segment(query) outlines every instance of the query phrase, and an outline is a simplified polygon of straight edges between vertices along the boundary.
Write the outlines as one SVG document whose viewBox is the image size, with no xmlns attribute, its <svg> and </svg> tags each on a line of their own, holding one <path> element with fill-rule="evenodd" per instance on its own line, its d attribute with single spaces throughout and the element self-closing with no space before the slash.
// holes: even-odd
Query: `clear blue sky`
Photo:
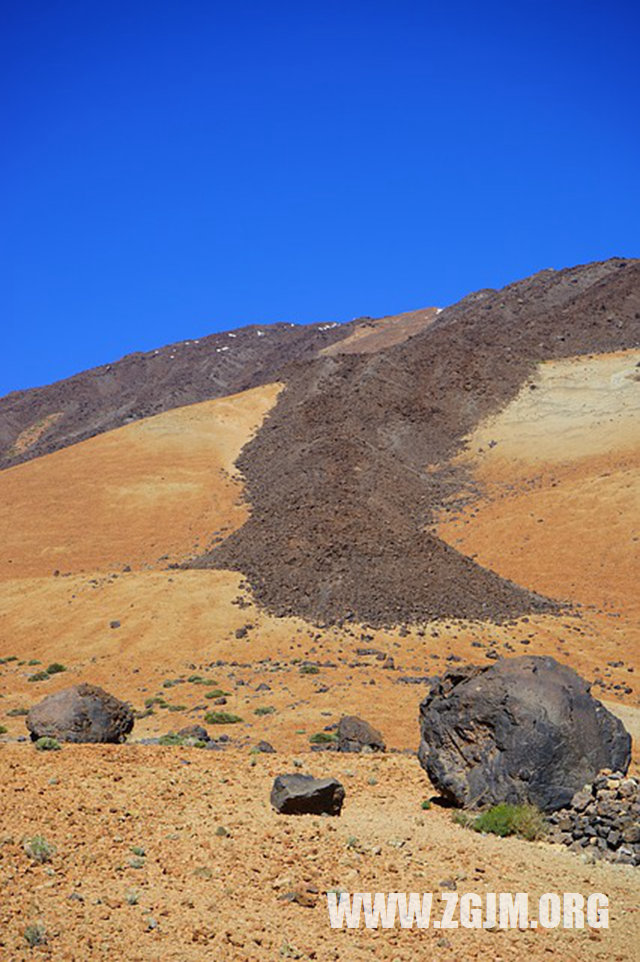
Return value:
<svg viewBox="0 0 640 962">
<path fill-rule="evenodd" d="M 640 17 L 636 3 L 570 2 L 376 2 L 272 2 L 23 0 L 1 5 L 0 32 L 2 99 L 0 302 L 3 329 L 0 359 L 0 392 L 49 382 L 133 351 L 252 322 L 343 320 L 453 302 L 472 289 L 505 284 L 546 266 L 560 267 L 615 255 L 640 256 Z"/>
</svg>

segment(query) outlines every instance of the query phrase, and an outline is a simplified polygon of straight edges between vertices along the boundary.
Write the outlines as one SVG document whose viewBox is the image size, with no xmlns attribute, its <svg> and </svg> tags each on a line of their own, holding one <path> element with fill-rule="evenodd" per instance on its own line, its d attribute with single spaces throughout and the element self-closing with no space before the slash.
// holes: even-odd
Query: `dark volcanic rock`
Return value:
<svg viewBox="0 0 640 962">
<path fill-rule="evenodd" d="M 370 355 L 323 356 L 285 370 L 286 388 L 253 440 L 245 446 L 236 464 L 244 476 L 252 513 L 246 523 L 192 566 L 230 569 L 245 573 L 257 600 L 278 616 L 299 615 L 317 624 L 339 624 L 350 619 L 378 626 L 425 622 L 450 617 L 500 621 L 555 607 L 552 603 L 499 577 L 445 543 L 433 531 L 440 509 L 456 510 L 456 497 L 469 500 L 469 477 L 450 463 L 478 422 L 508 405 L 544 360 L 637 347 L 640 343 L 640 261 L 612 260 L 559 271 L 547 270 L 498 291 L 481 291 L 442 311 L 434 323 L 404 343 Z"/>
<path fill-rule="evenodd" d="M 192 403 L 233 394 L 278 380 L 280 371 L 287 363 L 315 358 L 319 351 L 350 335 L 358 322 L 345 324 L 314 324 L 300 326 L 286 323 L 245 327 L 171 345 L 144 353 L 134 353 L 112 363 L 80 373 L 68 379 L 43 387 L 14 392 L 0 399 L 0 469 L 43 455 L 136 420 Z M 25 429 L 41 423 L 47 426 L 29 447 L 15 447 L 15 441 Z"/>
<path fill-rule="evenodd" d="M 587 846 L 594 859 L 601 858 L 619 863 L 640 866 L 640 781 L 636 778 L 630 777 L 624 778 L 623 773 L 605 771 L 575 794 L 568 807 L 550 815 L 548 840 L 571 846 L 576 851 Z"/>
<path fill-rule="evenodd" d="M 184 738 L 194 739 L 198 741 L 207 742 L 210 740 L 210 736 L 207 730 L 202 726 L 195 724 L 187 726 L 178 731 L 178 735 Z"/>
<path fill-rule="evenodd" d="M 375 751 L 385 752 L 385 745 L 382 735 L 367 722 L 355 716 L 342 716 L 338 728 L 338 752 L 360 752 L 365 748 Z"/>
<path fill-rule="evenodd" d="M 46 697 L 29 711 L 26 723 L 34 741 L 43 736 L 53 737 L 61 741 L 77 743 L 118 743 L 124 741 L 134 724 L 134 715 L 130 706 L 120 701 L 97 686 L 85 683 L 68 688 Z"/>
<path fill-rule="evenodd" d="M 281 814 L 319 814 L 340 815 L 345 795 L 344 787 L 335 778 L 316 779 L 312 776 L 294 773 L 277 776 L 274 781 L 270 798 L 271 804 Z"/>
<path fill-rule="evenodd" d="M 511 803 L 531 802 L 547 812 L 567 806 L 576 792 L 603 768 L 626 772 L 629 764 L 631 740 L 622 723 L 589 694 L 589 685 L 569 667 L 558 664 L 553 658 L 526 656 L 503 660 L 486 668 L 468 666 L 448 671 L 443 677 L 433 679 L 431 690 L 420 706 L 421 741 L 418 758 L 435 786 L 450 802 L 467 807 L 489 806 L 504 801 Z"/>
</svg>

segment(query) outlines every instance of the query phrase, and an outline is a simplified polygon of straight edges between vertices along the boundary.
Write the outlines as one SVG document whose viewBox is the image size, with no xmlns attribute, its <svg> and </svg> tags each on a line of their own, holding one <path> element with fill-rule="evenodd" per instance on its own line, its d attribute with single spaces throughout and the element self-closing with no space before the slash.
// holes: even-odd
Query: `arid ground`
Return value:
<svg viewBox="0 0 640 962">
<path fill-rule="evenodd" d="M 443 465 L 461 484 L 434 507 L 425 523 L 433 541 L 509 584 L 554 602 L 552 608 L 493 618 L 442 617 L 384 627 L 361 618 L 311 619 L 312 600 L 287 617 L 258 602 L 247 574 L 219 566 L 189 567 L 245 528 L 254 508 L 236 459 L 280 403 L 286 379 L 276 378 L 235 394 L 177 406 L 34 457 L 0 471 L 0 719 L 6 732 L 0 736 L 0 959 L 113 960 L 120 962 L 308 959 L 329 960 L 599 960 L 631 962 L 640 945 L 640 881 L 638 868 L 593 861 L 556 844 L 480 835 L 453 822 L 452 811 L 437 803 L 421 808 L 435 793 L 417 760 L 418 710 L 426 678 L 459 661 L 483 664 L 516 654 L 548 654 L 576 668 L 635 738 L 631 774 L 640 774 L 640 530 L 640 350 L 625 348 L 535 361 L 521 387 L 475 421 Z M 608 930 L 332 930 L 328 924 L 326 891 L 436 891 L 454 886 L 459 893 L 505 891 L 606 893 L 612 919 Z M 45 695 L 81 681 L 93 682 L 132 704 L 139 716 L 127 745 L 65 746 L 59 752 L 38 752 L 26 738 L 24 711 Z M 340 818 L 277 816 L 268 801 L 274 775 L 295 770 L 340 778 L 347 798 Z M 371 364 L 380 350 L 405 351 L 433 328 L 434 311 L 405 315 L 403 335 L 387 336 L 382 321 L 352 326 L 341 363 L 338 339 L 323 354 L 321 364 L 353 363 L 352 349 Z M 365 718 L 385 735 L 386 755 L 349 755 L 313 750 L 309 739 L 351 712 Z M 229 736 L 215 751 L 140 743 L 202 721 L 217 688 L 239 723 L 207 726 L 212 737 Z M 49 429 L 62 431 L 62 421 L 42 424 L 42 412 L 10 442 L 20 456 Z M 56 849 L 41 865 L 28 858 L 23 842 L 40 834 Z M 31 922 L 45 926 L 47 943 L 30 950 L 23 935 Z M 42 680 L 29 680 L 56 661 L 67 669 Z M 293 525 L 281 550 L 303 551 Z M 251 752 L 260 739 L 273 744 L 274 755 Z"/>
</svg>

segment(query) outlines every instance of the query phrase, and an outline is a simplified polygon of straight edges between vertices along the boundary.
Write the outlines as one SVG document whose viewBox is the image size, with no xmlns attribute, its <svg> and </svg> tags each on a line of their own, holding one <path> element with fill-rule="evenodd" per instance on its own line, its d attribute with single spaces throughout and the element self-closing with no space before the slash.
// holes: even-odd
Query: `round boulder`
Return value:
<svg viewBox="0 0 640 962">
<path fill-rule="evenodd" d="M 420 706 L 421 740 L 418 759 L 436 788 L 454 805 L 475 808 L 506 802 L 515 804 L 529 802 L 548 813 L 568 805 L 576 792 L 603 768 L 627 772 L 630 760 L 631 739 L 621 722 L 590 694 L 590 685 L 571 669 L 548 657 L 527 656 L 501 660 L 486 668 L 473 666 L 460 667 L 432 680 L 431 689 Z"/>
<path fill-rule="evenodd" d="M 338 752 L 360 752 L 364 751 L 385 752 L 384 740 L 380 732 L 373 728 L 368 722 L 355 716 L 342 716 L 338 728 Z"/>
<path fill-rule="evenodd" d="M 134 716 L 131 707 L 96 686 L 84 683 L 65 689 L 46 697 L 29 711 L 26 722 L 33 741 L 45 736 L 72 743 L 121 743 L 134 726 Z"/>
</svg>

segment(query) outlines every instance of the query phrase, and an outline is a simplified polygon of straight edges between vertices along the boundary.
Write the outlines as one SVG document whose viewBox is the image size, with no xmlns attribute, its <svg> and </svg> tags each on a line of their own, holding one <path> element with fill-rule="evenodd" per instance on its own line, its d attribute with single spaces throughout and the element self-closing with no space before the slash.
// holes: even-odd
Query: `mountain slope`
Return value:
<svg viewBox="0 0 640 962">
<path fill-rule="evenodd" d="M 638 347 L 640 343 L 640 262 L 617 260 L 559 271 L 546 271 L 496 292 L 481 292 L 442 312 L 434 323 L 404 343 L 373 355 L 323 357 L 290 370 L 286 389 L 256 438 L 245 448 L 237 464 L 245 475 L 253 512 L 247 524 L 197 564 L 230 568 L 246 573 L 259 600 L 276 614 L 295 614 L 329 623 L 352 619 L 379 625 L 453 617 L 502 620 L 547 607 L 549 603 L 500 579 L 443 543 L 432 529 L 437 511 L 454 497 L 467 498 L 465 472 L 447 462 L 464 444 L 464 437 L 483 419 L 511 402 L 542 360 Z"/>
</svg>

